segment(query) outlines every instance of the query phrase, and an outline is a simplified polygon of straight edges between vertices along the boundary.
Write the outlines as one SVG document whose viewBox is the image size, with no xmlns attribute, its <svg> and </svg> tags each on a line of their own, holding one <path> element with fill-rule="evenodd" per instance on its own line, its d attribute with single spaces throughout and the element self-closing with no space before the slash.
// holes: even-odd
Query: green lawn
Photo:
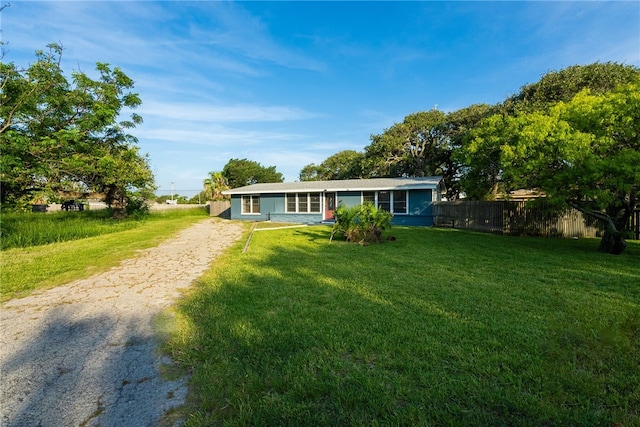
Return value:
<svg viewBox="0 0 640 427">
<path fill-rule="evenodd" d="M 176 309 L 177 327 L 167 349 L 180 364 L 192 372 L 187 425 L 313 425 L 492 425 L 580 425 L 625 426 L 640 425 L 640 242 L 632 242 L 623 256 L 604 255 L 595 251 L 599 241 L 503 237 L 452 230 L 395 227 L 391 230 L 398 240 L 369 247 L 330 241 L 327 226 L 255 232 L 246 255 L 241 253 L 245 242 L 238 242 Z"/>
</svg>

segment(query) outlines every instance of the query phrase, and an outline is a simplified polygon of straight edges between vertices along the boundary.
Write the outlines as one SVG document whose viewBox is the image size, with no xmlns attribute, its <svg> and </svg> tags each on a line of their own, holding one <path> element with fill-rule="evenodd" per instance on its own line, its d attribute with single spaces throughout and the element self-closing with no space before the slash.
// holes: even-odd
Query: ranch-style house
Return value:
<svg viewBox="0 0 640 427">
<path fill-rule="evenodd" d="M 349 207 L 369 202 L 393 214 L 393 225 L 433 226 L 432 203 L 441 200 L 445 189 L 441 175 L 432 177 L 355 179 L 326 181 L 309 181 L 285 183 L 260 183 L 232 189 L 222 192 L 231 197 L 231 206 L 230 213 L 231 219 L 259 221 L 266 221 L 310 224 L 332 221 L 337 207 L 343 205 Z"/>
</svg>

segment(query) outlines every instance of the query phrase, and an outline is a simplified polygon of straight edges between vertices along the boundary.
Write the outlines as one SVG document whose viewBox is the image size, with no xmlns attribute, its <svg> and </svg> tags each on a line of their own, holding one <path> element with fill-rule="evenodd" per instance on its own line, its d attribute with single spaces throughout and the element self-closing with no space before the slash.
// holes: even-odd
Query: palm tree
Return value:
<svg viewBox="0 0 640 427">
<path fill-rule="evenodd" d="M 217 201 L 226 199 L 222 192 L 230 188 L 227 182 L 227 178 L 223 176 L 222 172 L 210 172 L 209 174 L 210 176 L 204 180 L 204 188 L 205 196 L 210 200 Z"/>
</svg>

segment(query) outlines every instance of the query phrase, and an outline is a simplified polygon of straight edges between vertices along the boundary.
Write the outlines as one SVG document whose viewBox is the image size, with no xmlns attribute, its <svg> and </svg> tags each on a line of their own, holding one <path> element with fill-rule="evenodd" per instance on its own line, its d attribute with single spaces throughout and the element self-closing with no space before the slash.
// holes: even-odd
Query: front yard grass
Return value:
<svg viewBox="0 0 640 427">
<path fill-rule="evenodd" d="M 247 253 L 241 254 L 244 242 L 238 242 L 175 309 L 178 327 L 166 348 L 177 362 L 192 372 L 186 425 L 296 425 L 328 426 L 343 425 L 530 425 L 640 425 L 640 242 L 630 242 L 626 253 L 616 257 L 596 252 L 598 239 L 571 240 L 505 237 L 452 230 L 395 227 L 391 230 L 397 241 L 367 246 L 330 241 L 328 226 L 266 231 L 254 235 Z"/>
</svg>

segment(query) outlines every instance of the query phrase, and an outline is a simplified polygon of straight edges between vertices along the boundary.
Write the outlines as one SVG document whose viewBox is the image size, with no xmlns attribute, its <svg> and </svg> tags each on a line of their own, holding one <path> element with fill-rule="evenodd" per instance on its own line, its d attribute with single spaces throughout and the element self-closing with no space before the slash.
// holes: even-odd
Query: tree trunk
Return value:
<svg viewBox="0 0 640 427">
<path fill-rule="evenodd" d="M 629 217 L 628 215 L 621 215 L 617 216 L 616 221 L 613 220 L 612 217 L 603 212 L 581 208 L 578 204 L 569 202 L 569 205 L 577 209 L 586 215 L 587 215 L 600 220 L 604 222 L 605 226 L 604 234 L 598 248 L 599 252 L 607 253 L 616 255 L 620 255 L 625 251 L 627 244 L 624 238 L 624 229 Z"/>
<path fill-rule="evenodd" d="M 627 245 L 622 233 L 616 230 L 610 230 L 608 227 L 605 231 L 597 251 L 610 254 L 619 255 L 624 252 Z"/>
</svg>

